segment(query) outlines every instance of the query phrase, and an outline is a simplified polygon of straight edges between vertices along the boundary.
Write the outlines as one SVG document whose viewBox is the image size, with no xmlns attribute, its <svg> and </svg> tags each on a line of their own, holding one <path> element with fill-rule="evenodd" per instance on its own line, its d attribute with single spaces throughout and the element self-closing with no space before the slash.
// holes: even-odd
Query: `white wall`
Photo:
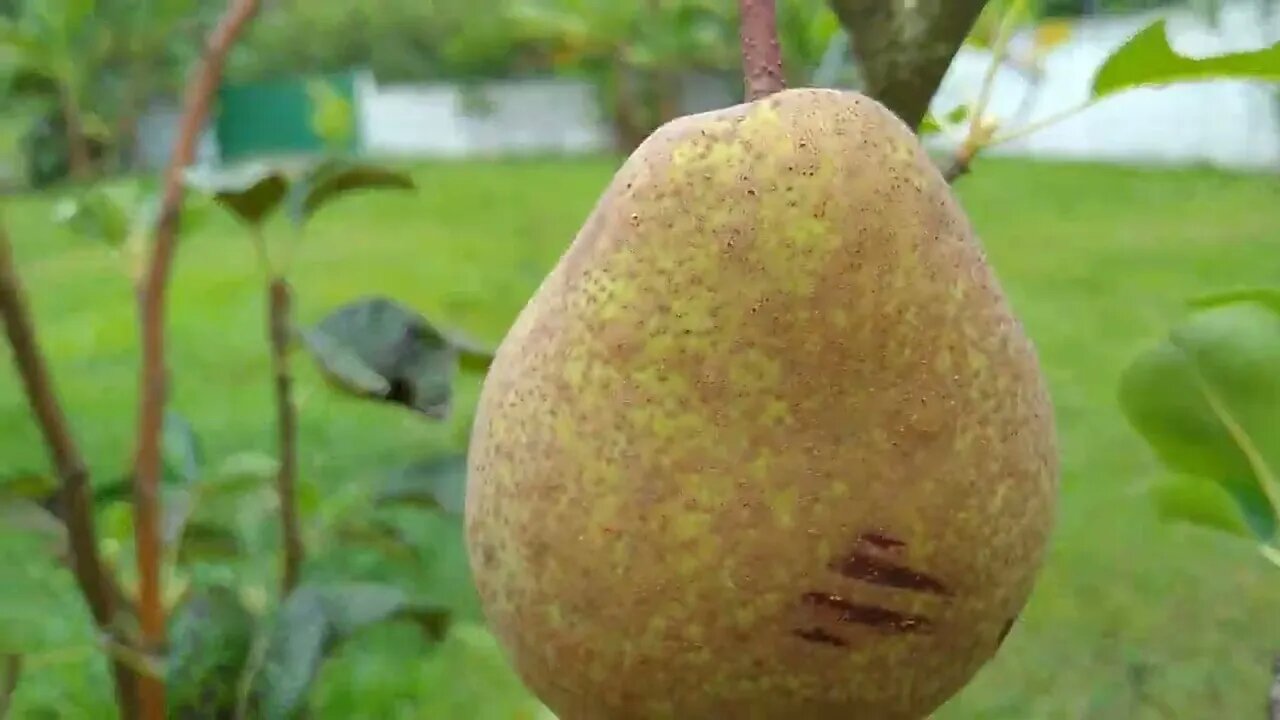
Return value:
<svg viewBox="0 0 1280 720">
<path fill-rule="evenodd" d="M 1137 89 L 1104 100 L 1086 111 L 991 151 L 995 153 L 1037 157 L 1052 157 L 1159 164 L 1202 163 L 1224 167 L 1280 170 L 1280 86 L 1253 83 L 1219 81 L 1208 83 Z M 1046 58 L 1046 73 L 1029 118 L 1017 121 L 1013 127 L 1066 110 L 1087 100 L 1094 73 L 1111 51 L 1157 17 L 1159 13 L 1089 19 L 1078 23 L 1071 39 Z M 1265 22 L 1253 0 L 1227 4 L 1218 28 L 1209 27 L 1203 19 L 1188 11 L 1169 14 L 1169 37 L 1175 50 L 1193 56 L 1260 48 L 1280 40 L 1280 22 Z M 965 48 L 953 64 L 932 106 L 940 114 L 975 95 L 990 61 L 987 53 Z M 1026 92 L 1028 80 L 1011 69 L 1001 70 L 990 109 L 1000 118 L 1013 117 Z"/>
<path fill-rule="evenodd" d="M 483 110 L 468 105 L 466 91 L 447 83 L 379 85 L 369 74 L 358 79 L 356 100 L 362 148 L 371 155 L 421 157 L 463 157 L 501 154 L 596 153 L 612 146 L 612 133 L 589 82 L 571 79 L 488 82 L 479 87 Z M 1234 81 L 1136 90 L 1108 99 L 1087 111 L 990 152 L 1019 156 L 1105 160 L 1145 164 L 1203 163 L 1243 169 L 1280 169 L 1280 106 L 1275 87 Z M 1091 18 L 1078 23 L 1070 40 L 1050 55 L 1031 118 L 1044 117 L 1086 101 L 1093 74 L 1109 52 L 1160 14 Z M 1280 22 L 1263 23 L 1255 0 L 1230 1 L 1217 29 L 1190 12 L 1173 12 L 1169 25 L 1174 48 L 1192 55 L 1252 49 L 1280 40 Z M 944 112 L 975 94 L 988 65 L 987 53 L 965 48 L 953 63 L 934 102 L 935 111 Z M 172 138 L 172 111 L 157 110 L 143 120 L 143 153 L 148 165 L 162 164 Z M 689 113 L 733 103 L 723 83 L 713 78 L 687 77 L 681 103 Z M 1013 70 L 1003 70 L 990 107 L 999 116 L 1012 116 L 1023 98 L 1028 82 Z M 200 151 L 203 159 L 216 153 L 216 139 L 207 136 Z"/>
<path fill-rule="evenodd" d="M 484 83 L 471 94 L 452 84 L 379 85 L 368 75 L 356 84 L 362 149 L 373 155 L 453 157 L 500 154 L 597 152 L 610 147 L 611 137 L 607 126 L 601 119 L 592 85 L 577 80 L 535 80 Z M 467 100 L 478 101 L 482 107 L 476 107 Z"/>
</svg>

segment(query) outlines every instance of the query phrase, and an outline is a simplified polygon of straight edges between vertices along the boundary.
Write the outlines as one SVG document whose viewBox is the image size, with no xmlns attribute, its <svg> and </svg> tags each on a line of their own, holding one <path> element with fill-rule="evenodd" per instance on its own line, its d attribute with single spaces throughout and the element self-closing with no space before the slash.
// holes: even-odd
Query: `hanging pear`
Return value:
<svg viewBox="0 0 1280 720">
<path fill-rule="evenodd" d="M 919 720 L 950 698 L 993 656 L 1028 598 L 1054 522 L 1058 468 L 1051 404 L 1032 345 L 1012 312 L 960 205 L 911 130 L 879 102 L 854 92 L 795 88 L 729 108 L 673 120 L 651 135 L 621 167 L 568 250 L 528 303 L 502 343 L 483 387 L 469 457 L 466 528 L 471 565 L 487 619 L 527 684 L 562 720 L 718 719 Z"/>
</svg>

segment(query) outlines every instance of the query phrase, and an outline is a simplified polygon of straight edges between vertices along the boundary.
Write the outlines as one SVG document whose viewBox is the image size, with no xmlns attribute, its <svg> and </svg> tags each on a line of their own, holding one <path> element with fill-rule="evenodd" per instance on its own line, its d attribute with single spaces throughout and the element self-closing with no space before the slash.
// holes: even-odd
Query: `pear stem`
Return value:
<svg viewBox="0 0 1280 720">
<path fill-rule="evenodd" d="M 775 0 L 739 0 L 741 49 L 747 101 L 755 101 L 786 88 L 777 29 L 776 6 Z"/>
</svg>

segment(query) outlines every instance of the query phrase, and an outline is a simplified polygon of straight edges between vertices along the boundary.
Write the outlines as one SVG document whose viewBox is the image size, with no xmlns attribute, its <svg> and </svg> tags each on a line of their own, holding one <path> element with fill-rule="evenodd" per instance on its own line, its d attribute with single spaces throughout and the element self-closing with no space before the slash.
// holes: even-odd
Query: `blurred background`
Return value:
<svg viewBox="0 0 1280 720">
<path fill-rule="evenodd" d="M 1115 400 L 1120 374 L 1136 354 L 1163 336 L 1190 297 L 1214 288 L 1276 282 L 1280 251 L 1280 86 L 1219 81 L 1132 91 L 991 149 L 956 186 L 1000 277 L 1039 350 L 1057 407 L 1063 458 L 1062 511 L 1054 543 L 1031 604 L 999 655 L 937 718 L 1008 720 L 1263 718 L 1274 656 L 1280 653 L 1280 575 L 1246 547 L 1223 536 L 1160 522 L 1145 494 L 1162 470 Z M 270 0 L 234 50 L 197 154 L 200 169 L 337 154 L 401 167 L 418 185 L 414 193 L 356 196 L 314 218 L 290 266 L 299 322 L 315 323 L 334 305 L 359 296 L 384 295 L 484 344 L 494 345 L 576 232 L 625 154 L 668 119 L 741 101 L 736 7 L 726 0 Z M 137 388 L 136 307 L 117 249 L 88 242 L 66 218 L 66 204 L 92 187 L 124 192 L 153 189 L 175 139 L 181 88 L 223 4 L 202 0 L 0 0 L 5 32 L 0 42 L 0 169 L 4 216 L 61 393 L 96 482 L 118 477 L 129 464 Z M 352 636 L 321 668 L 309 700 L 312 716 L 464 719 L 543 718 L 484 627 L 468 576 L 457 513 L 437 512 L 398 517 L 395 554 L 356 544 L 334 528 L 363 492 L 395 468 L 459 452 L 466 444 L 480 376 L 460 374 L 447 417 L 431 417 L 330 392 L 314 367 L 298 364 L 300 473 L 312 575 L 394 579 L 451 610 L 449 629 L 434 640 L 390 622 Z M 233 219 L 214 214 L 186 231 L 173 282 L 170 329 L 172 392 L 208 463 L 270 457 L 274 436 L 261 281 L 252 249 Z M 1113 50 L 1154 19 L 1164 17 L 1174 48 L 1193 55 L 1256 49 L 1280 41 L 1280 11 L 1271 0 L 1044 0 L 1012 37 L 987 110 L 1011 125 L 1030 125 L 1087 101 L 1094 72 Z M 17 719 L 114 717 L 107 668 L 71 579 L 31 550 L 31 540 L 17 530 L 0 533 L 0 651 L 27 658 L 9 710 Z M 857 88 L 861 80 L 845 33 L 824 0 L 779 0 L 779 26 L 789 84 Z M 7 369 L 0 373 L 0 474 L 43 473 L 48 463 L 19 385 Z M 940 116 L 975 95 L 992 60 L 981 23 L 952 65 L 932 105 Z M 106 508 L 99 517 L 105 555 L 124 564 L 131 531 L 126 510 Z M 246 596 L 267 593 L 275 565 L 247 558 L 231 578 Z M 944 159 L 963 138 L 945 128 L 925 139 Z"/>
</svg>

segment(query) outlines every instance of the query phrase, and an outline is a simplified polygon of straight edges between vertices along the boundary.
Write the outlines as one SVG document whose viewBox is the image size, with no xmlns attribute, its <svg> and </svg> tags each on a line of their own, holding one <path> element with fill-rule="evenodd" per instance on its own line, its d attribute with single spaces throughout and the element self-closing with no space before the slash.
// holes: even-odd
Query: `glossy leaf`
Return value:
<svg viewBox="0 0 1280 720">
<path fill-rule="evenodd" d="M 475 366 L 484 366 L 488 353 L 471 346 L 461 348 L 448 336 L 412 310 L 389 299 L 374 297 L 353 302 L 332 312 L 316 326 L 303 334 L 306 347 L 330 381 L 342 390 L 358 396 L 378 399 L 412 409 L 434 419 L 447 418 L 452 406 L 452 387 L 464 356 Z"/>
<path fill-rule="evenodd" d="M 366 626 L 396 618 L 410 618 L 431 631 L 434 639 L 442 638 L 447 622 L 447 612 L 430 605 L 414 602 L 402 591 L 392 586 L 373 583 L 350 582 L 320 585 L 304 585 L 294 590 L 284 602 L 269 637 L 264 664 L 255 687 L 255 696 L 261 717 L 274 720 L 294 717 L 304 705 L 314 679 L 325 659 L 344 640 Z"/>
<path fill-rule="evenodd" d="M 282 172 L 265 164 L 255 163 L 231 170 L 221 171 L 195 171 L 188 173 L 187 180 L 189 185 L 209 195 L 218 205 L 244 223 L 251 226 L 261 225 L 276 211 L 285 197 L 289 187 L 289 180 Z"/>
<path fill-rule="evenodd" d="M 1218 485 L 1208 481 L 1191 478 L 1175 478 L 1156 484 L 1151 494 L 1159 516 L 1166 521 L 1181 522 L 1245 538 L 1253 539 L 1253 533 L 1233 498 Z"/>
<path fill-rule="evenodd" d="M 292 187 L 290 193 L 290 210 L 293 221 L 299 225 L 303 224 L 319 210 L 344 195 L 363 190 L 398 189 L 406 190 L 415 188 L 413 180 L 407 173 L 376 165 L 353 163 L 341 160 L 330 160 L 316 166 L 303 175 Z"/>
<path fill-rule="evenodd" d="M 169 716 L 179 718 L 211 718 L 232 717 L 239 695 L 239 681 L 250 653 L 256 622 L 232 588 L 218 586 L 197 591 L 177 609 L 171 621 L 166 670 L 168 689 Z"/>
<path fill-rule="evenodd" d="M 377 501 L 381 504 L 407 504 L 442 510 L 455 515 L 461 515 L 464 509 L 467 462 L 466 455 L 451 455 L 417 462 L 398 471 L 378 492 Z"/>
<path fill-rule="evenodd" d="M 1276 535 L 1280 491 L 1275 470 L 1280 466 L 1280 337 L 1280 314 L 1263 304 L 1250 301 L 1220 305 L 1194 313 L 1170 333 L 1167 339 L 1138 356 L 1121 376 L 1120 401 L 1129 421 L 1151 446 L 1159 459 L 1175 474 L 1218 484 L 1233 499 L 1254 537 L 1267 542 Z"/>
<path fill-rule="evenodd" d="M 1172 48 L 1168 39 L 1166 20 L 1162 18 L 1143 28 L 1107 58 L 1095 75 L 1091 92 L 1095 99 L 1140 86 L 1229 79 L 1280 82 L 1280 42 L 1261 50 L 1231 53 L 1197 58 L 1180 54 Z"/>
</svg>

